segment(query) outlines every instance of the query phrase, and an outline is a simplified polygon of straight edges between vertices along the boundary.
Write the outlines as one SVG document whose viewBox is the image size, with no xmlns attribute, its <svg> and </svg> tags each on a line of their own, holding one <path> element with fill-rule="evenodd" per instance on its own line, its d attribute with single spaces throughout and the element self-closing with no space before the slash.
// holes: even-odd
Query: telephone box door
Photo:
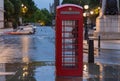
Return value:
<svg viewBox="0 0 120 81">
<path fill-rule="evenodd" d="M 82 53 L 83 49 L 83 21 L 82 12 L 82 8 L 78 6 L 69 4 L 70 5 L 64 5 L 60 7 L 57 8 L 57 12 L 56 25 L 56 75 L 59 76 L 82 76 L 83 60 L 82 62 L 83 58 L 83 51 Z M 71 10 L 68 9 L 72 8 L 71 9 Z"/>
</svg>

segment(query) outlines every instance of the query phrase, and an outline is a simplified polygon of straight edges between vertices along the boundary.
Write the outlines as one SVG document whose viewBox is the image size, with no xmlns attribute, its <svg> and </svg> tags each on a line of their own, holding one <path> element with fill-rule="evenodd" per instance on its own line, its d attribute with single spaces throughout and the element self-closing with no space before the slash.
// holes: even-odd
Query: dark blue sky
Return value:
<svg viewBox="0 0 120 81">
<path fill-rule="evenodd" d="M 38 8 L 43 9 L 43 8 L 47 8 L 49 11 L 49 4 L 51 4 L 55 1 L 53 0 L 34 0 L 34 1 Z M 61 2 L 63 1 L 61 0 L 60 0 Z"/>
</svg>

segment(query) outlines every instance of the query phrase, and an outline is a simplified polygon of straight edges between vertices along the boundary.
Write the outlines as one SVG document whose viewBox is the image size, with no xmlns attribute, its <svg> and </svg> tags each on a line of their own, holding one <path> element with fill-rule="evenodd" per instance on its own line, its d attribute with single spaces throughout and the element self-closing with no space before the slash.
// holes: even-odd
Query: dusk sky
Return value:
<svg viewBox="0 0 120 81">
<path fill-rule="evenodd" d="M 55 1 L 53 0 L 32 0 L 35 1 L 36 6 L 40 9 L 47 8 L 49 11 L 49 4 L 51 4 Z M 62 2 L 62 0 L 59 1 Z"/>
</svg>

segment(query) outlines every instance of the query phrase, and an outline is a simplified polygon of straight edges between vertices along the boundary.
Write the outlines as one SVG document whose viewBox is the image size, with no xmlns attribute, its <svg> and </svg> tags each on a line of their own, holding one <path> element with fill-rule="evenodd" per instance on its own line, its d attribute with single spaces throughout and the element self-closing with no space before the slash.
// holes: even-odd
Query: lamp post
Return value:
<svg viewBox="0 0 120 81">
<path fill-rule="evenodd" d="M 21 4 L 21 16 L 19 19 L 20 24 L 24 23 L 23 22 L 23 15 L 22 14 L 25 14 L 28 10 L 28 8 L 23 4 Z"/>
<path fill-rule="evenodd" d="M 21 5 L 22 9 L 22 13 L 26 14 L 24 13 L 26 13 L 28 9 L 27 8 L 24 4 Z"/>
<path fill-rule="evenodd" d="M 84 13 L 83 12 L 83 16 L 86 17 L 85 24 L 84 23 L 85 29 L 85 33 L 84 34 L 85 40 L 88 40 L 88 26 L 87 28 L 88 23 L 88 19 L 89 11 L 88 13 L 89 6 L 88 5 L 84 5 L 84 9 L 87 11 Z"/>
</svg>

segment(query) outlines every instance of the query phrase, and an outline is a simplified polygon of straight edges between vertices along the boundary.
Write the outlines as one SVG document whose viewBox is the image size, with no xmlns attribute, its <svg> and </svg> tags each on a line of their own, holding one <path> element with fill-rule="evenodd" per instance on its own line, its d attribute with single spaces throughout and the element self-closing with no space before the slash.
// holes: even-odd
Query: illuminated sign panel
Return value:
<svg viewBox="0 0 120 81">
<path fill-rule="evenodd" d="M 81 13 L 77 11 L 61 11 L 61 13 L 59 14 L 66 15 L 79 15 Z"/>
</svg>

